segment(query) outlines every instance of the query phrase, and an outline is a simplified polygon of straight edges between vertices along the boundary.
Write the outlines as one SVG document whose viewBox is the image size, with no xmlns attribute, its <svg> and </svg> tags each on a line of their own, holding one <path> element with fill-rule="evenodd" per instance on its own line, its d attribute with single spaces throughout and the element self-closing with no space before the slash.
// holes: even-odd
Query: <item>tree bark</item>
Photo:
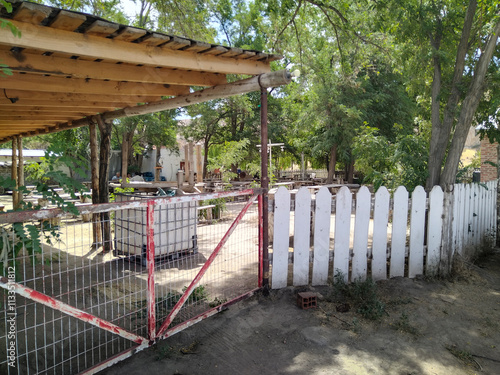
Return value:
<svg viewBox="0 0 500 375">
<path fill-rule="evenodd" d="M 128 137 L 127 139 L 128 133 L 126 132 L 124 133 L 123 134 L 121 152 L 122 163 L 121 170 L 122 182 L 126 182 L 128 167 Z"/>
<path fill-rule="evenodd" d="M 442 37 L 442 30 L 438 27 L 435 37 L 431 37 L 431 45 L 434 50 L 433 63 L 433 71 L 434 69 L 431 91 L 431 125 L 432 123 L 430 145 L 428 166 L 429 170 L 429 175 L 427 185 L 428 189 L 429 189 L 438 182 L 441 170 L 442 158 L 440 158 L 440 151 L 438 147 L 439 141 L 445 137 L 446 145 L 448 141 L 449 136 L 442 133 L 442 125 L 440 115 L 440 104 L 439 97 L 442 85 L 441 80 L 442 73 L 441 70 L 441 60 L 438 53 Z"/>
<path fill-rule="evenodd" d="M 478 61 L 475 69 L 473 79 L 462 105 L 459 118 L 441 177 L 439 182 L 441 186 L 454 183 L 462 151 L 473 119 L 481 98 L 484 92 L 485 87 L 484 82 L 487 71 L 495 50 L 500 30 L 500 20 L 498 20 L 492 33 L 489 37 Z"/>
<path fill-rule="evenodd" d="M 453 124 L 456 116 L 456 110 L 460 97 L 460 85 L 462 81 L 463 73 L 465 65 L 465 60 L 468 50 L 468 43 L 470 36 L 477 5 L 477 0 L 471 0 L 468 6 L 463 27 L 460 41 L 457 50 L 454 73 L 451 86 L 451 92 L 444 110 L 443 120 L 441 124 L 439 116 L 439 97 L 434 95 L 434 81 L 433 84 L 433 96 L 432 131 L 429 158 L 429 177 L 427 183 L 427 189 L 430 191 L 434 185 L 436 185 L 440 182 L 441 169 L 449 142 Z M 440 89 L 436 94 L 439 95 Z M 439 73 L 439 81 L 441 79 Z M 434 110 L 438 111 L 434 114 Z"/>
<path fill-rule="evenodd" d="M 330 152 L 329 163 L 328 170 L 328 174 L 326 182 L 328 184 L 332 184 L 335 176 L 336 157 L 337 153 L 337 144 L 334 144 L 331 149 Z"/>
<path fill-rule="evenodd" d="M 109 183 L 109 170 L 110 148 L 110 144 L 112 127 L 112 123 L 103 121 L 99 114 L 96 118 L 99 128 L 101 134 L 100 151 L 99 174 L 99 199 L 100 203 L 109 203 L 109 193 L 108 189 Z M 102 227 L 103 252 L 108 252 L 112 249 L 111 236 L 110 216 L 108 212 L 101 213 Z"/>
<path fill-rule="evenodd" d="M 90 143 L 91 161 L 91 179 L 92 199 L 92 203 L 96 204 L 100 203 L 99 198 L 99 169 L 98 146 L 98 138 L 97 133 L 96 124 L 90 121 L 89 126 Z M 93 242 L 92 248 L 97 249 L 102 242 L 101 230 L 100 223 L 100 214 L 92 214 Z"/>
</svg>

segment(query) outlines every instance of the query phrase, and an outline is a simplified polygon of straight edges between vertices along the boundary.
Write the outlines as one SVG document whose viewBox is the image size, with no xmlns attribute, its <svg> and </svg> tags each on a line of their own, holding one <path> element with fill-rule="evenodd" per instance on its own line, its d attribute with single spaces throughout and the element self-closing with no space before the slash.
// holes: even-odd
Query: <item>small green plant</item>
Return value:
<svg viewBox="0 0 500 375">
<path fill-rule="evenodd" d="M 211 218 L 215 220 L 219 220 L 222 216 L 222 213 L 226 211 L 227 207 L 226 206 L 226 200 L 223 198 L 214 198 L 216 199 L 211 199 L 203 201 L 200 201 L 200 206 L 206 206 L 213 205 L 216 207 L 209 208 L 211 211 Z M 206 210 L 201 210 L 200 212 L 201 218 L 208 220 L 209 218 Z"/>
<path fill-rule="evenodd" d="M 211 302 L 210 301 L 209 305 L 211 308 L 216 307 L 223 304 L 227 302 L 227 299 L 225 298 L 214 297 L 216 298 Z"/>
<path fill-rule="evenodd" d="M 418 334 L 418 329 L 415 327 L 411 325 L 408 314 L 407 313 L 403 311 L 401 315 L 394 325 L 394 328 L 399 331 L 408 333 L 412 335 L 417 336 Z"/>
<path fill-rule="evenodd" d="M 379 320 L 386 312 L 384 303 L 380 301 L 377 295 L 376 284 L 370 279 L 363 281 L 359 279 L 350 284 L 345 283 L 346 277 L 340 270 L 336 270 L 334 277 L 333 292 L 333 298 L 338 301 L 346 302 L 348 301 L 356 307 L 357 313 L 361 314 L 364 318 L 372 320 Z"/>
<path fill-rule="evenodd" d="M 474 358 L 473 359 L 473 355 L 469 352 L 464 350 L 460 350 L 456 345 L 450 345 L 446 346 L 446 348 L 450 353 L 461 361 L 467 366 L 470 366 L 480 370 L 481 368 Z"/>
<path fill-rule="evenodd" d="M 206 290 L 205 286 L 201 285 L 197 287 L 196 287 L 190 295 L 187 302 L 194 303 L 203 301 L 207 300 L 208 294 L 207 290 Z M 183 287 L 183 292 L 187 291 L 187 287 Z"/>
</svg>

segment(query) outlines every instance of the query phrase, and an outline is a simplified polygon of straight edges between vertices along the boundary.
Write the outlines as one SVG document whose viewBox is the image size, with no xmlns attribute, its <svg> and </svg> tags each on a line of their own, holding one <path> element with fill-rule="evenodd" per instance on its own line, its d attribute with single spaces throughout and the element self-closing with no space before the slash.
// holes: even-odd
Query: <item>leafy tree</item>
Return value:
<svg viewBox="0 0 500 375">
<path fill-rule="evenodd" d="M 364 177 L 363 182 L 373 184 L 376 190 L 381 186 L 385 186 L 390 189 L 394 189 L 403 184 L 409 191 L 413 191 L 416 186 L 424 184 L 427 177 L 427 166 L 425 162 L 428 156 L 428 143 L 422 135 L 414 134 L 398 135 L 393 143 L 386 136 L 378 134 L 379 130 L 371 127 L 364 127 L 355 139 L 353 146 L 353 152 L 356 158 L 355 168 L 362 173 Z"/>
<path fill-rule="evenodd" d="M 498 54 L 497 41 L 500 30 L 500 17 L 498 13 L 498 5 L 493 2 L 472 0 L 467 3 L 454 0 L 428 1 L 413 0 L 409 1 L 377 1 L 373 6 L 379 14 L 379 28 L 393 35 L 402 52 L 400 63 L 409 76 L 415 77 L 411 80 L 411 89 L 428 99 L 421 103 L 429 103 L 426 110 L 432 125 L 429 156 L 429 177 L 427 183 L 428 189 L 437 184 L 446 185 L 454 182 L 460 158 L 468 131 L 473 122 L 476 111 L 493 76 L 489 70 L 494 54 Z"/>
</svg>

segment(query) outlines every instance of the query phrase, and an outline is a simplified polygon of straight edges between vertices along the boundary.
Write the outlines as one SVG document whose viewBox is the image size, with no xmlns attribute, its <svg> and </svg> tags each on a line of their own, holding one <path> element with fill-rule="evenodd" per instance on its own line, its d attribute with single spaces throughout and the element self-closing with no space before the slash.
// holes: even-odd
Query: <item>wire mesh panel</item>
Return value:
<svg viewBox="0 0 500 375">
<path fill-rule="evenodd" d="M 258 225 L 257 204 L 253 203 L 250 207 L 226 243 L 222 247 L 172 323 L 173 326 L 196 316 L 209 309 L 224 303 L 258 286 Z M 157 326 L 160 326 L 184 292 L 211 256 L 221 240 L 245 205 L 246 202 L 237 201 L 233 198 L 220 198 L 214 201 L 200 202 L 198 208 L 197 251 L 179 257 L 175 257 L 165 262 L 157 262 L 155 276 L 156 292 L 156 308 Z M 207 210 L 212 210 L 209 216 Z"/>
<path fill-rule="evenodd" d="M 258 225 L 257 204 L 249 204 L 248 212 L 238 220 L 238 225 L 214 258 L 214 251 L 245 205 L 236 198 L 248 199 L 250 191 L 235 193 L 224 193 L 214 201 L 203 200 L 203 196 L 160 198 L 149 196 L 123 197 L 113 204 L 91 206 L 88 210 L 80 209 L 81 215 L 39 211 L 29 215 L 3 216 L 0 238 L 0 270 L 2 274 L 0 294 L 0 374 L 69 374 L 89 371 L 120 356 L 125 351 L 148 346 L 155 330 L 159 328 L 204 266 L 207 270 L 197 283 L 170 327 L 189 320 L 258 286 Z M 145 253 L 152 250 L 154 255 L 150 262 Z M 148 223 L 149 205 L 153 211 Z"/>
</svg>

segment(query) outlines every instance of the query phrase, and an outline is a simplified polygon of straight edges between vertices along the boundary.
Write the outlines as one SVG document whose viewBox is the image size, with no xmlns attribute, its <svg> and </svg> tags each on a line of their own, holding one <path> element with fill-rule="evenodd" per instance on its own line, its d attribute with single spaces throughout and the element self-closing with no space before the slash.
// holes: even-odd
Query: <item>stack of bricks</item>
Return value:
<svg viewBox="0 0 500 375">
<path fill-rule="evenodd" d="M 481 164 L 480 181 L 485 182 L 498 179 L 498 168 L 486 162 L 491 162 L 496 165 L 498 162 L 498 143 L 490 143 L 489 139 L 486 136 L 481 142 Z"/>
</svg>

